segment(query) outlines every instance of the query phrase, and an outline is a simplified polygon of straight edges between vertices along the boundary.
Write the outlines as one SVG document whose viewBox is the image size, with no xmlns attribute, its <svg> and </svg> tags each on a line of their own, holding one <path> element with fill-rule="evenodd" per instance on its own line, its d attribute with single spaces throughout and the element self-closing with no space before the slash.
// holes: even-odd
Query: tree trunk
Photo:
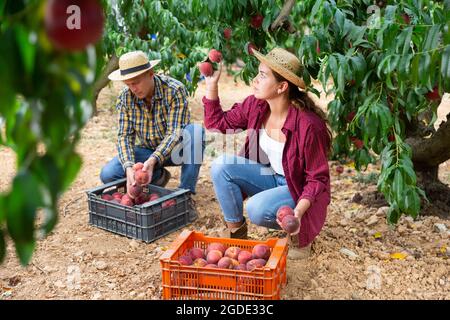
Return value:
<svg viewBox="0 0 450 320">
<path fill-rule="evenodd" d="M 446 217 L 448 217 L 450 212 L 450 187 L 438 180 L 438 169 L 440 164 L 450 159 L 450 114 L 447 114 L 447 121 L 443 121 L 436 132 L 432 136 L 428 138 L 411 137 L 405 140 L 412 148 L 412 159 L 418 180 L 418 186 L 424 190 L 431 204 L 424 204 L 424 212 Z"/>
<path fill-rule="evenodd" d="M 119 68 L 117 55 L 113 54 L 103 70 L 100 76 L 97 80 L 94 85 L 94 96 L 92 104 L 93 104 L 93 112 L 95 116 L 97 113 L 97 102 L 98 96 L 100 92 L 109 82 L 108 75 L 113 71 Z"/>
</svg>

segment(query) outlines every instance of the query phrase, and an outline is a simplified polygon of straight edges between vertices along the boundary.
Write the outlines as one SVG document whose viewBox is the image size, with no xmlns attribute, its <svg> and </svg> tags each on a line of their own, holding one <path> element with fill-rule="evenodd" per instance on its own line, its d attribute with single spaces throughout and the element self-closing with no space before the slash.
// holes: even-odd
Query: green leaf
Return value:
<svg viewBox="0 0 450 320">
<path fill-rule="evenodd" d="M 444 89 L 446 92 L 450 92 L 450 45 L 447 45 L 447 46 L 443 52 L 442 57 L 441 66 L 440 71 L 441 69 L 441 76 L 443 80 L 443 85 Z"/>
<path fill-rule="evenodd" d="M 16 242 L 16 251 L 19 257 L 20 263 L 21 261 L 22 266 L 27 266 L 30 261 L 34 250 L 36 245 L 36 243 L 33 239 L 32 241 L 26 242 Z"/>
<path fill-rule="evenodd" d="M 3 263 L 6 253 L 6 242 L 4 236 L 3 230 L 1 228 L 0 230 L 0 264 Z"/>
<path fill-rule="evenodd" d="M 403 197 L 404 183 L 403 176 L 400 169 L 397 169 L 395 172 L 394 176 L 393 185 L 393 191 L 397 199 L 401 199 Z"/>
<path fill-rule="evenodd" d="M 442 25 L 437 24 L 435 25 L 434 25 L 430 28 L 424 41 L 424 44 L 422 48 L 422 51 L 427 51 L 436 48 L 438 43 L 439 37 L 439 33 L 441 26 Z"/>
</svg>

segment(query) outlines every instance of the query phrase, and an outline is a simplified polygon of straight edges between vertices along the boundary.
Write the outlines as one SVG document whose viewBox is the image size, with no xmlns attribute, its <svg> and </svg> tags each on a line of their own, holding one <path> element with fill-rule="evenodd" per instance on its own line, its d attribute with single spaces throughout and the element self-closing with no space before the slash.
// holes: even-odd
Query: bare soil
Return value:
<svg viewBox="0 0 450 320">
<path fill-rule="evenodd" d="M 337 175 L 334 162 L 330 162 L 332 178 L 332 201 L 325 226 L 314 243 L 312 256 L 304 261 L 287 261 L 288 283 L 283 292 L 283 299 L 450 299 L 449 257 L 450 253 L 449 221 L 433 216 L 422 216 L 415 220 L 403 218 L 397 226 L 391 227 L 386 222 L 384 205 L 372 196 L 376 189 L 375 173 L 379 172 L 379 166 L 370 166 L 366 172 L 358 174 L 351 164 L 345 166 L 345 173 Z M 161 272 L 158 258 L 168 247 L 181 231 L 176 232 L 150 244 L 122 237 L 89 225 L 86 190 L 101 185 L 99 178 L 101 167 L 117 153 L 115 144 L 117 125 L 114 107 L 116 96 L 121 86 L 116 84 L 104 89 L 99 98 L 99 112 L 83 130 L 82 138 L 77 148 L 83 159 L 83 166 L 76 180 L 59 201 L 60 219 L 54 231 L 46 238 L 40 240 L 30 265 L 26 267 L 20 266 L 11 240 L 8 241 L 7 259 L 0 267 L 0 299 L 161 299 Z M 222 229 L 220 209 L 213 190 L 209 172 L 211 162 L 218 154 L 212 145 L 219 139 L 208 135 L 209 144 L 197 187 L 198 193 L 194 196 L 200 217 L 187 228 L 215 236 Z M 243 83 L 234 83 L 231 76 L 222 76 L 220 94 L 223 106 L 228 108 L 252 92 Z M 0 161 L 2 168 L 0 179 L 0 192 L 7 192 L 15 172 L 15 155 L 10 149 L 0 148 Z M 189 100 L 194 121 L 201 124 L 203 117 L 202 97 L 205 87 L 201 84 L 195 96 Z M 282 233 L 251 225 L 250 238 L 257 239 L 283 235 Z M 440 179 L 450 184 L 450 161 L 441 165 Z M 181 168 L 169 168 L 173 176 L 168 187 L 177 187 Z M 439 110 L 442 120 L 450 110 L 448 95 Z M 439 233 L 435 223 L 445 225 L 447 230 Z M 236 137 L 237 144 L 242 143 L 243 135 Z M 326 106 L 326 97 L 321 97 L 320 104 Z"/>
</svg>

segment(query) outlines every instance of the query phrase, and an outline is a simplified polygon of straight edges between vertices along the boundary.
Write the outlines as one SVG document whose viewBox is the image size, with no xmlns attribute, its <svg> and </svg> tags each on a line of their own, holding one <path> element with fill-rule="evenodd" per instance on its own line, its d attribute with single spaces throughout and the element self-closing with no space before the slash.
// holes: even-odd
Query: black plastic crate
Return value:
<svg viewBox="0 0 450 320">
<path fill-rule="evenodd" d="M 191 205 L 190 190 L 182 189 L 167 189 L 152 185 L 144 186 L 144 192 L 149 193 L 156 193 L 161 197 L 156 200 L 132 207 L 125 206 L 117 203 L 101 199 L 102 194 L 112 194 L 116 192 L 126 193 L 126 179 L 122 179 L 98 187 L 87 191 L 89 210 L 89 223 L 100 228 L 111 232 L 147 242 L 151 242 L 185 226 L 195 220 L 197 216 Z M 163 203 L 172 199 L 177 203 L 173 206 L 163 208 Z"/>
</svg>

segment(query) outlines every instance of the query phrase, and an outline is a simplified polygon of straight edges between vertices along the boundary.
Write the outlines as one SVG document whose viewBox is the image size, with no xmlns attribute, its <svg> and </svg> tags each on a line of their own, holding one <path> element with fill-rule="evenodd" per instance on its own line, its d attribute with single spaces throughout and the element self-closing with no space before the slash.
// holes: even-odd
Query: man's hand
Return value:
<svg viewBox="0 0 450 320">
<path fill-rule="evenodd" d="M 136 184 L 134 176 L 134 171 L 133 167 L 129 167 L 126 169 L 127 185 L 127 193 L 131 198 L 135 198 L 134 197 L 130 195 L 128 191 L 131 190 L 131 186 L 137 185 Z"/>
<path fill-rule="evenodd" d="M 141 171 L 148 172 L 149 178 L 149 183 L 151 183 L 153 174 L 153 172 L 158 161 L 155 157 L 150 156 L 149 159 L 144 162 L 144 165 Z"/>
</svg>

